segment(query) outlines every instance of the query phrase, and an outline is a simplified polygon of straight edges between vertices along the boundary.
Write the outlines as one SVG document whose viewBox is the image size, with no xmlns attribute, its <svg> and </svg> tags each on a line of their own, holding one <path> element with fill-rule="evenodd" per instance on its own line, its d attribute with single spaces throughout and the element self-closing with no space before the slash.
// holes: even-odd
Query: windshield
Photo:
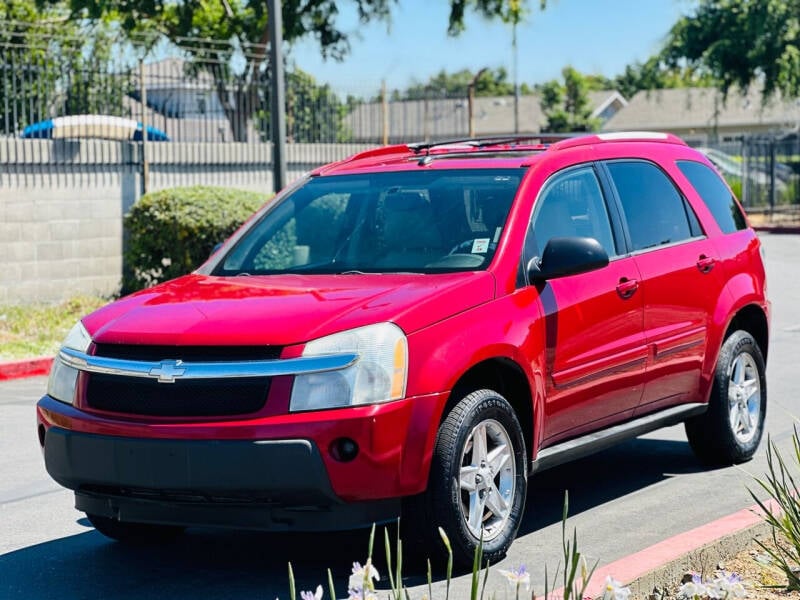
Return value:
<svg viewBox="0 0 800 600">
<path fill-rule="evenodd" d="M 503 230 L 510 207 L 523 173 L 521 169 L 469 170 L 385 172 L 310 178 L 307 183 L 274 205 L 246 231 L 214 268 L 214 275 L 253 275 L 287 273 L 319 274 L 326 273 L 392 273 L 403 272 L 436 273 L 485 269 L 490 263 Z"/>
</svg>

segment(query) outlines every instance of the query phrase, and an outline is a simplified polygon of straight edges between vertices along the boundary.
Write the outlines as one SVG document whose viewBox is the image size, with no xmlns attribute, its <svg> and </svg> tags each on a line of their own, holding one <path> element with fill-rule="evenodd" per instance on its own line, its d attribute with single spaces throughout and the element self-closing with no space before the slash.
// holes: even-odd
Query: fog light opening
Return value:
<svg viewBox="0 0 800 600">
<path fill-rule="evenodd" d="M 42 448 L 43 449 L 45 444 L 45 440 L 46 432 L 45 427 L 41 424 L 39 424 L 37 430 L 38 437 L 41 449 Z"/>
<path fill-rule="evenodd" d="M 332 457 L 339 462 L 349 462 L 355 459 L 358 454 L 359 450 L 358 444 L 354 440 L 347 438 L 338 438 L 331 443 L 329 450 Z"/>
</svg>

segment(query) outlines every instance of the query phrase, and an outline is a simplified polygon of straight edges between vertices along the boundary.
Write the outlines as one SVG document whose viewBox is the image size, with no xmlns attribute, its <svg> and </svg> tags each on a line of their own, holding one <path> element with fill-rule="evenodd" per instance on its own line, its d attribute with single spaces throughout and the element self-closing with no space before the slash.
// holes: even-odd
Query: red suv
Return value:
<svg viewBox="0 0 800 600">
<path fill-rule="evenodd" d="M 631 133 L 590 135 L 546 144 L 542 138 L 485 139 L 385 147 L 315 170 L 270 201 L 196 272 L 119 300 L 86 317 L 72 329 L 54 363 L 46 394 L 37 405 L 38 431 L 48 472 L 58 483 L 75 491 L 76 505 L 102 533 L 120 540 L 169 536 L 190 525 L 289 530 L 352 528 L 395 519 L 400 513 L 410 533 L 435 538 L 437 525 L 448 531 L 457 561 L 468 563 L 481 536 L 486 557 L 495 563 L 511 544 L 521 520 L 531 474 L 663 426 L 684 422 L 691 447 L 706 462 L 731 463 L 749 460 L 760 442 L 765 414 L 769 307 L 759 241 L 732 193 L 706 158 L 671 134 Z"/>
</svg>

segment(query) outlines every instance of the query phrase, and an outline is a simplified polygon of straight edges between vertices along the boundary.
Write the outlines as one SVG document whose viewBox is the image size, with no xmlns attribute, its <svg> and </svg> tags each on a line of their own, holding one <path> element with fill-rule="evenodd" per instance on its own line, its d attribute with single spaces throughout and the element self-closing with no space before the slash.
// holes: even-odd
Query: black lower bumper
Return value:
<svg viewBox="0 0 800 600">
<path fill-rule="evenodd" d="M 242 441 L 138 439 L 80 433 L 54 427 L 46 432 L 44 448 L 45 464 L 50 475 L 60 484 L 76 492 L 76 509 L 124 521 L 184 525 L 216 526 L 273 530 L 329 530 L 354 528 L 392 519 L 399 515 L 399 499 L 345 504 L 333 491 L 318 447 L 307 439 Z"/>
</svg>

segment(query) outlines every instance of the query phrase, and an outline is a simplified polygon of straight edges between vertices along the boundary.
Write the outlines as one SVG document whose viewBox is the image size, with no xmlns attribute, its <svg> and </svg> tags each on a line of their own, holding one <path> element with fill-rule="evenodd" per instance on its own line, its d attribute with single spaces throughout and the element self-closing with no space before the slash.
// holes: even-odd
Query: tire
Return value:
<svg viewBox="0 0 800 600">
<path fill-rule="evenodd" d="M 455 564 L 465 567 L 472 566 L 475 550 L 483 537 L 483 559 L 495 564 L 503 557 L 515 538 L 524 511 L 527 486 L 527 464 L 524 437 L 514 410 L 505 398 L 492 390 L 483 389 L 468 394 L 457 403 L 441 424 L 434 449 L 428 488 L 425 494 L 415 497 L 406 506 L 406 516 L 411 524 L 411 535 L 431 548 L 444 549 L 437 529 L 442 526 L 450 540 Z"/>
<path fill-rule="evenodd" d="M 726 465 L 744 462 L 751 459 L 758 447 L 763 433 L 767 404 L 767 392 L 764 360 L 760 349 L 752 335 L 745 331 L 739 330 L 731 334 L 723 343 L 718 360 L 707 412 L 686 421 L 685 426 L 690 445 L 697 457 L 707 464 Z"/>
<path fill-rule="evenodd" d="M 178 526 L 127 522 L 123 522 L 102 516 L 86 513 L 88 519 L 97 531 L 109 538 L 122 542 L 137 544 L 162 543 L 173 539 L 182 534 L 185 528 Z"/>
</svg>

